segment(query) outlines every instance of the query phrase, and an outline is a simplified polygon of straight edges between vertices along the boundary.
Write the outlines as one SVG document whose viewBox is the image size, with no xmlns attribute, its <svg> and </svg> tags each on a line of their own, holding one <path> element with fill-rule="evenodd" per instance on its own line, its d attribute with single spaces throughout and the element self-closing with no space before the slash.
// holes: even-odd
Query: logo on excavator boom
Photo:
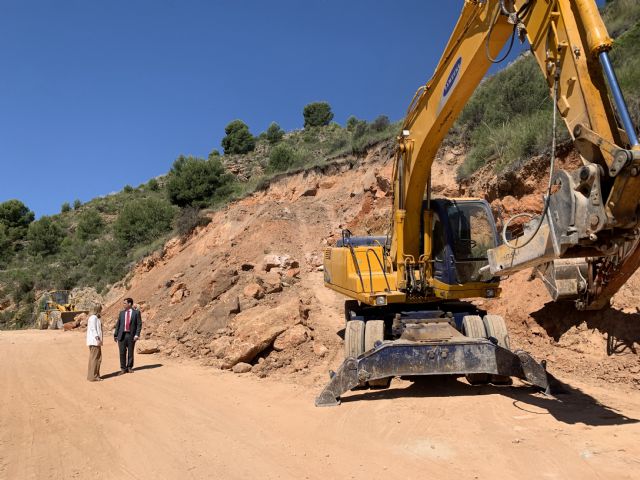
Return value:
<svg viewBox="0 0 640 480">
<path fill-rule="evenodd" d="M 443 93 L 443 97 L 446 97 L 455 84 L 461 67 L 462 58 L 460 56 L 456 61 L 447 79 L 444 89 Z"/>
</svg>

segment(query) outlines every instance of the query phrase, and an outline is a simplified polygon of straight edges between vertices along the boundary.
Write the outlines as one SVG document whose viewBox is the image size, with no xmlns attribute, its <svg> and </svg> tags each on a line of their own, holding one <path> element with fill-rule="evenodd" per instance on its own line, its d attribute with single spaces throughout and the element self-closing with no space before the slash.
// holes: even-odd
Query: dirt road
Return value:
<svg viewBox="0 0 640 480">
<path fill-rule="evenodd" d="M 0 332 L 0 479 L 92 478 L 119 479 L 263 478 L 268 479 L 337 478 L 417 478 L 426 475 L 439 478 L 618 478 L 638 478 L 640 463 L 640 393 L 632 390 L 579 389 L 573 384 L 559 400 L 545 398 L 524 387 L 471 387 L 462 381 L 432 379 L 415 384 L 405 381 L 394 381 L 392 390 L 375 393 L 351 392 L 338 408 L 314 408 L 313 401 L 317 389 L 246 375 L 242 376 L 155 356 L 137 356 L 137 373 L 118 377 L 109 374 L 117 370 L 117 348 L 112 342 L 105 346 L 102 372 L 108 377 L 104 382 L 90 383 L 85 380 L 87 353 L 81 333 L 38 331 Z"/>
</svg>

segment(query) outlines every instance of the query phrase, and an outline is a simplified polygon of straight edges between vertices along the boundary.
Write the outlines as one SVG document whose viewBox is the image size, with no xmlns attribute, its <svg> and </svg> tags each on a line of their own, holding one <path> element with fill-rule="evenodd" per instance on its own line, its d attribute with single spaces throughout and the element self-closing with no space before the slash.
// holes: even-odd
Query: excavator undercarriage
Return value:
<svg viewBox="0 0 640 480">
<path fill-rule="evenodd" d="M 341 395 L 357 387 L 383 388 L 388 386 L 392 377 L 434 375 L 465 376 L 470 384 L 511 384 L 511 377 L 517 377 L 544 391 L 549 390 L 544 364 L 539 364 L 527 353 L 521 350 L 511 351 L 506 326 L 501 316 L 489 315 L 466 302 L 443 302 L 434 309 L 434 305 L 423 306 L 432 310 L 422 310 L 416 305 L 412 311 L 400 311 L 396 308 L 386 309 L 360 309 L 357 313 L 349 308 L 357 308 L 354 303 L 348 304 L 347 313 L 350 319 L 346 321 L 345 336 L 345 360 L 336 372 L 330 372 L 330 381 L 316 399 L 316 406 L 334 406 L 339 404 Z M 367 317 L 374 315 L 376 319 Z"/>
</svg>

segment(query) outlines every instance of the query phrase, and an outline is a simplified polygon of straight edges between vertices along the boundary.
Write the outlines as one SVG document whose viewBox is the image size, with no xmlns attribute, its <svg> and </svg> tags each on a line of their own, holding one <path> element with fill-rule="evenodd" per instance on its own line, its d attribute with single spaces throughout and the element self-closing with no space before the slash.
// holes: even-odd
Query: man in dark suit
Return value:
<svg viewBox="0 0 640 480">
<path fill-rule="evenodd" d="M 119 349 L 121 370 L 118 374 L 133 373 L 135 343 L 140 336 L 142 324 L 141 315 L 139 310 L 133 308 L 133 299 L 127 298 L 123 301 L 125 309 L 119 313 L 119 316 L 114 329 L 114 340 L 118 343 Z"/>
</svg>

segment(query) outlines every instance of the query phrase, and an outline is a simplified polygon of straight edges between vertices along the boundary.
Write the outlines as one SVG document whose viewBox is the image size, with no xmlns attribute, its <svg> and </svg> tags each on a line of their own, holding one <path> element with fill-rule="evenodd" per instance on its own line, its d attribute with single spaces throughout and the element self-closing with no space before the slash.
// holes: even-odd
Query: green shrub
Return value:
<svg viewBox="0 0 640 480">
<path fill-rule="evenodd" d="M 113 225 L 114 233 L 115 238 L 119 241 L 126 247 L 132 247 L 141 243 L 155 239 L 170 231 L 172 222 L 174 215 L 174 209 L 167 201 L 154 198 L 132 200 L 125 204 Z"/>
<path fill-rule="evenodd" d="M 12 255 L 11 242 L 10 238 L 7 234 L 7 227 L 3 224 L 0 223 L 0 268 L 4 268 L 9 261 Z"/>
<path fill-rule="evenodd" d="M 285 133 L 283 129 L 276 123 L 272 122 L 268 128 L 265 133 L 265 137 L 268 142 L 272 145 L 274 145 L 281 141 Z"/>
<path fill-rule="evenodd" d="M 471 140 L 473 147 L 459 170 L 457 174 L 459 180 L 467 177 L 481 167 L 489 160 L 494 161 L 494 168 L 498 173 L 516 162 L 521 161 L 532 156 L 549 153 L 552 128 L 551 112 L 544 109 L 529 115 L 520 116 L 507 123 L 491 128 L 486 125 L 477 129 L 473 134 Z M 558 124 L 557 141 L 562 142 L 569 140 L 569 134 L 563 124 Z"/>
<path fill-rule="evenodd" d="M 61 207 L 61 213 L 65 213 L 70 211 L 71 210 L 71 206 L 68 202 L 64 202 Z"/>
<path fill-rule="evenodd" d="M 364 154 L 370 148 L 377 143 L 393 138 L 396 134 L 400 124 L 394 124 L 388 123 L 384 128 L 383 125 L 387 122 L 379 116 L 377 126 L 374 128 L 373 124 L 368 124 L 363 120 L 356 121 L 351 140 L 351 152 L 355 154 Z"/>
<path fill-rule="evenodd" d="M 124 276 L 127 263 L 128 263 L 127 252 L 119 241 L 115 240 L 110 240 L 100 243 L 95 253 L 95 262 L 91 267 L 92 280 L 102 289 L 107 284 L 120 280 Z"/>
<path fill-rule="evenodd" d="M 339 151 L 344 149 L 348 144 L 349 143 L 347 138 L 342 136 L 332 139 L 328 146 L 328 153 L 331 154 Z"/>
<path fill-rule="evenodd" d="M 41 255 L 45 256 L 57 253 L 63 238 L 63 230 L 57 224 L 52 221 L 50 217 L 45 216 L 29 225 L 27 238 L 29 242 L 28 251 L 33 255 Z"/>
<path fill-rule="evenodd" d="M 178 234 L 182 237 L 186 237 L 194 231 L 198 226 L 206 226 L 211 222 L 211 218 L 206 216 L 201 215 L 200 208 L 189 206 L 182 209 L 176 219 L 176 229 Z"/>
<path fill-rule="evenodd" d="M 78 210 L 82 205 L 82 203 L 79 199 L 75 199 L 77 200 L 74 200 L 73 207 L 74 210 Z"/>
<path fill-rule="evenodd" d="M 4 224 L 6 228 L 6 233 L 12 243 L 25 238 L 27 234 L 27 230 L 29 226 L 34 220 L 34 213 L 20 201 L 15 199 L 0 203 L 0 223 Z"/>
<path fill-rule="evenodd" d="M 304 128 L 324 126 L 328 125 L 330 123 L 334 116 L 331 110 L 329 103 L 325 102 L 314 102 L 305 106 L 303 110 L 304 124 Z"/>
<path fill-rule="evenodd" d="M 19 271 L 14 274 L 12 281 L 13 287 L 11 294 L 14 303 L 19 304 L 30 299 L 33 294 L 33 290 L 35 283 L 32 277 L 23 271 Z"/>
<path fill-rule="evenodd" d="M 551 143 L 552 104 L 547 86 L 532 55 L 526 55 L 516 60 L 512 65 L 489 78 L 477 89 L 463 110 L 453 129 L 454 134 L 462 141 L 471 145 L 466 159 L 457 173 L 459 179 L 467 177 L 490 160 L 495 160 L 497 171 L 506 168 L 512 163 L 524 157 L 543 152 Z"/>
<path fill-rule="evenodd" d="M 637 47 L 640 43 L 640 21 L 625 33 L 617 39 L 611 54 L 611 60 L 616 70 L 616 74 L 619 81 L 620 86 L 623 91 L 626 102 L 636 130 L 640 132 L 640 83 L 638 80 L 638 71 L 640 71 L 640 52 Z"/>
<path fill-rule="evenodd" d="M 207 206 L 216 200 L 227 197 L 232 191 L 233 176 L 226 172 L 218 157 L 213 157 L 209 160 L 205 160 L 194 157 L 185 157 L 181 155 L 174 163 L 169 175 L 166 187 L 170 202 L 180 207 L 190 206 L 203 207 Z"/>
<path fill-rule="evenodd" d="M 318 132 L 316 128 L 308 128 L 310 129 L 305 129 L 303 133 L 302 134 L 302 140 L 307 144 L 313 144 L 318 143 L 319 138 L 318 136 Z"/>
<path fill-rule="evenodd" d="M 123 192 L 126 193 L 131 193 L 135 190 L 134 189 L 131 185 L 125 185 L 124 189 L 123 187 Z"/>
<path fill-rule="evenodd" d="M 369 127 L 366 121 L 364 120 L 358 120 L 354 127 L 353 132 L 353 139 L 357 139 L 365 135 L 368 131 Z"/>
<path fill-rule="evenodd" d="M 85 240 L 98 236 L 104 230 L 104 222 L 101 216 L 95 209 L 91 208 L 84 211 L 80 216 L 76 230 L 78 238 Z"/>
<path fill-rule="evenodd" d="M 225 127 L 226 136 L 221 141 L 225 154 L 244 154 L 253 151 L 255 147 L 255 139 L 251 134 L 247 125 L 242 120 L 234 120 Z"/>
<path fill-rule="evenodd" d="M 352 132 L 354 131 L 359 121 L 356 117 L 352 115 L 347 119 L 345 127 L 346 127 L 347 131 Z"/>
<path fill-rule="evenodd" d="M 380 115 L 372 122 L 371 127 L 374 131 L 379 132 L 383 131 L 384 130 L 389 127 L 390 123 L 389 117 L 385 115 Z"/>
<path fill-rule="evenodd" d="M 160 187 L 158 182 L 157 179 L 153 178 L 147 182 L 147 188 L 151 191 L 158 191 Z"/>
<path fill-rule="evenodd" d="M 286 144 L 279 144 L 271 150 L 269 157 L 269 168 L 274 171 L 284 171 L 290 168 L 296 162 L 296 154 L 292 147 Z"/>
<path fill-rule="evenodd" d="M 213 149 L 208 155 L 208 159 L 211 160 L 217 158 L 219 159 L 220 155 L 220 153 L 217 149 Z"/>
<path fill-rule="evenodd" d="M 639 22 L 640 22 L 640 2 L 637 0 L 607 0 L 602 16 L 606 24 L 609 34 L 615 38 Z"/>
</svg>

